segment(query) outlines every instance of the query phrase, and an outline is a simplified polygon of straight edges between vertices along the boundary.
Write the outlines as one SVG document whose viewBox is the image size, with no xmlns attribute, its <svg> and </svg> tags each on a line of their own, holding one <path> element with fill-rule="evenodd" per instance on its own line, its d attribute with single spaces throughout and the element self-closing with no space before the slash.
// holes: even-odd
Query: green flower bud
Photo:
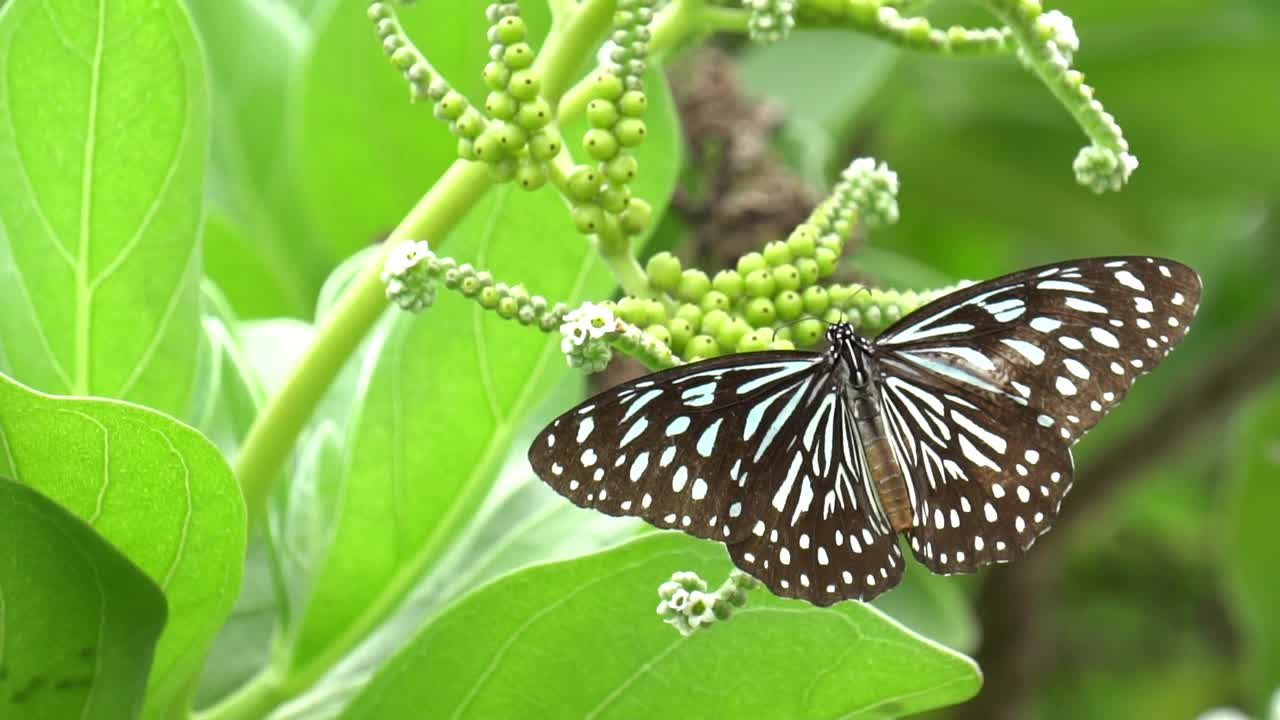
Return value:
<svg viewBox="0 0 1280 720">
<path fill-rule="evenodd" d="M 707 335 L 698 335 L 691 338 L 687 344 L 685 350 L 686 357 L 691 360 L 694 358 L 711 358 L 720 355 L 720 349 L 715 339 Z"/>
<path fill-rule="evenodd" d="M 600 194 L 600 203 L 607 212 L 614 214 L 622 213 L 626 209 L 631 198 L 631 192 L 628 186 L 624 185 L 606 185 L 602 190 Z"/>
<path fill-rule="evenodd" d="M 692 332 L 696 333 L 701 329 L 702 315 L 702 311 L 696 304 L 682 304 L 676 309 L 675 318 L 683 320 L 689 324 Z"/>
<path fill-rule="evenodd" d="M 641 326 L 647 324 L 647 311 L 644 303 L 641 299 L 629 296 L 624 296 L 617 302 L 617 311 L 620 317 L 629 324 Z"/>
<path fill-rule="evenodd" d="M 527 43 L 519 42 L 506 47 L 502 57 L 503 61 L 509 67 L 513 70 L 522 70 L 527 68 L 532 65 L 534 58 L 534 53 L 531 47 Z"/>
<path fill-rule="evenodd" d="M 489 128 L 474 141 L 473 148 L 475 157 L 485 162 L 492 163 L 502 159 L 506 154 L 504 146 L 493 128 Z"/>
<path fill-rule="evenodd" d="M 792 320 L 803 314 L 804 308 L 802 300 L 798 294 L 792 290 L 783 290 L 776 295 L 774 299 L 774 303 L 779 319 L 786 321 Z"/>
<path fill-rule="evenodd" d="M 709 312 L 717 309 L 726 311 L 731 307 L 731 303 L 728 297 L 724 293 L 714 290 L 709 290 L 702 298 L 699 303 L 700 308 L 705 312 Z"/>
<path fill-rule="evenodd" d="M 878 306 L 871 305 L 861 311 L 862 318 L 865 324 L 870 327 L 881 327 L 883 320 L 881 310 Z"/>
<path fill-rule="evenodd" d="M 456 120 L 462 116 L 468 106 L 467 100 L 461 94 L 451 90 L 441 99 L 438 106 L 445 117 L 450 120 Z"/>
<path fill-rule="evenodd" d="M 779 350 L 786 351 L 795 349 L 795 345 L 791 341 L 779 339 L 780 340 L 775 340 L 768 345 L 768 349 L 773 350 Z"/>
<path fill-rule="evenodd" d="M 507 88 L 512 96 L 521 101 L 529 101 L 537 97 L 541 88 L 540 79 L 529 70 L 520 70 L 512 74 Z"/>
<path fill-rule="evenodd" d="M 528 138 L 528 133 L 516 123 L 495 123 L 496 127 L 491 129 L 500 144 L 508 154 L 513 154 L 518 150 L 524 146 Z"/>
<path fill-rule="evenodd" d="M 457 132 L 464 137 L 474 139 L 478 137 L 483 130 L 485 125 L 484 120 L 478 111 L 474 108 L 468 108 L 463 114 L 455 123 Z"/>
<path fill-rule="evenodd" d="M 790 263 L 792 259 L 791 251 L 786 243 L 778 241 L 774 241 L 767 244 L 764 249 L 763 255 L 766 262 L 772 266 L 780 266 Z"/>
<path fill-rule="evenodd" d="M 762 297 L 751 300 L 747 305 L 744 314 L 747 321 L 752 325 L 758 327 L 771 325 L 777 318 L 777 312 L 771 299 Z"/>
<path fill-rule="evenodd" d="M 722 323 L 715 335 L 717 341 L 719 345 L 727 350 L 732 350 L 738 347 L 739 342 L 751 329 L 744 320 L 737 318 L 732 318 Z"/>
<path fill-rule="evenodd" d="M 731 319 L 727 312 L 718 309 L 714 309 L 704 313 L 701 328 L 701 333 L 708 335 L 715 335 L 723 325 Z"/>
<path fill-rule="evenodd" d="M 855 327 L 861 327 L 862 323 L 862 318 L 857 310 L 850 310 L 846 311 L 834 307 L 829 309 L 823 314 L 822 319 L 826 324 L 833 324 L 839 322 L 847 322 L 851 324 Z"/>
<path fill-rule="evenodd" d="M 665 307 L 661 302 L 652 299 L 644 300 L 647 322 L 649 324 L 666 324 L 669 318 Z"/>
<path fill-rule="evenodd" d="M 646 230 L 652 222 L 652 208 L 644 199 L 632 197 L 629 201 L 626 208 L 620 216 L 620 220 L 623 231 L 630 235 L 636 235 Z"/>
<path fill-rule="evenodd" d="M 638 162 L 633 156 L 620 154 L 608 162 L 605 167 L 605 174 L 612 182 L 620 184 L 629 183 L 635 176 L 638 169 Z"/>
<path fill-rule="evenodd" d="M 811 347 L 821 340 L 825 332 L 825 326 L 820 321 L 810 318 L 801 321 L 794 326 L 792 336 L 797 345 L 801 347 Z"/>
<path fill-rule="evenodd" d="M 645 138 L 647 131 L 644 121 L 636 118 L 623 118 L 614 126 L 614 132 L 618 143 L 625 147 L 633 147 L 639 145 Z"/>
<path fill-rule="evenodd" d="M 830 300 L 827 290 L 819 286 L 810 286 L 801 295 L 805 312 L 814 315 L 821 315 L 830 305 Z"/>
<path fill-rule="evenodd" d="M 647 96 L 642 92 L 633 90 L 624 93 L 620 100 L 618 106 L 622 113 L 628 117 L 636 118 L 643 115 L 647 107 Z"/>
<path fill-rule="evenodd" d="M 490 175 L 495 182 L 507 182 L 514 178 L 519 168 L 519 163 L 513 158 L 505 157 L 488 163 L 488 168 Z"/>
<path fill-rule="evenodd" d="M 767 264 L 761 254 L 757 252 L 753 252 L 744 255 L 738 259 L 736 266 L 738 273 L 745 278 L 750 275 L 753 271 L 765 268 Z"/>
<path fill-rule="evenodd" d="M 763 268 L 752 271 L 745 279 L 745 291 L 748 296 L 758 298 L 772 297 L 778 287 L 771 271 Z"/>
<path fill-rule="evenodd" d="M 833 306 L 837 308 L 847 308 L 851 302 L 855 292 L 856 288 L 844 285 L 832 285 L 828 290 L 828 296 Z"/>
<path fill-rule="evenodd" d="M 595 168 L 585 165 L 579 165 L 570 175 L 568 181 L 568 193 L 572 199 L 580 201 L 588 201 L 595 198 L 599 192 L 601 181 L 601 176 Z"/>
<path fill-rule="evenodd" d="M 505 120 L 511 119 L 515 116 L 517 109 L 517 104 L 514 98 L 510 94 L 505 91 L 497 90 L 489 93 L 486 98 L 485 105 L 485 110 L 488 115 L 493 118 Z"/>
<path fill-rule="evenodd" d="M 496 36 L 497 41 L 504 45 L 510 45 L 521 42 L 526 38 L 527 30 L 524 22 L 519 16 L 513 15 L 504 18 L 497 23 L 496 28 Z"/>
<path fill-rule="evenodd" d="M 795 260 L 794 264 L 800 276 L 801 286 L 810 286 L 817 282 L 820 274 L 820 270 L 818 264 L 813 258 L 801 257 Z"/>
<path fill-rule="evenodd" d="M 788 248 L 794 257 L 812 257 L 816 249 L 817 232 L 812 225 L 805 223 L 795 228 L 786 242 Z"/>
<path fill-rule="evenodd" d="M 713 288 L 727 296 L 731 301 L 735 300 L 742 296 L 745 288 L 745 282 L 742 277 L 736 271 L 730 270 L 722 270 L 715 275 L 712 282 Z"/>
<path fill-rule="evenodd" d="M 670 331 L 666 326 L 658 324 L 653 324 L 644 328 L 644 332 L 659 340 L 670 347 L 672 343 L 672 336 Z"/>
<path fill-rule="evenodd" d="M 497 307 L 497 311 L 500 316 L 505 319 L 513 319 L 519 310 L 520 306 L 518 302 L 515 298 L 507 297 L 500 300 Z"/>
<path fill-rule="evenodd" d="M 710 290 L 710 280 L 704 271 L 694 269 L 686 269 L 682 274 L 677 290 L 678 297 L 689 302 L 699 302 L 704 295 Z"/>
<path fill-rule="evenodd" d="M 799 288 L 801 284 L 801 278 L 799 273 L 795 266 L 790 264 L 784 264 L 774 268 L 772 274 L 777 286 L 778 290 L 795 290 Z"/>
<path fill-rule="evenodd" d="M 531 100 L 520 104 L 516 117 L 516 122 L 525 129 L 531 131 L 538 130 L 548 125 L 551 120 L 551 109 L 546 100 L 540 97 L 536 97 Z"/>
<path fill-rule="evenodd" d="M 543 186 L 547 179 L 546 173 L 539 164 L 525 162 L 527 163 L 521 163 L 516 175 L 516 180 L 523 189 L 530 191 L 535 190 Z"/>
<path fill-rule="evenodd" d="M 622 96 L 624 88 L 621 78 L 609 71 L 599 71 L 594 76 L 591 82 L 590 91 L 592 97 L 612 101 L 616 101 Z"/>
<path fill-rule="evenodd" d="M 815 250 L 814 258 L 818 265 L 819 277 L 828 277 L 836 270 L 838 259 L 837 253 L 830 248 L 820 247 Z"/>
<path fill-rule="evenodd" d="M 500 299 L 496 290 L 492 287 L 484 287 L 479 294 L 479 301 L 481 305 L 487 309 L 492 309 L 496 308 Z"/>
<path fill-rule="evenodd" d="M 769 328 L 759 328 L 748 333 L 739 340 L 737 347 L 739 352 L 753 352 L 767 349 L 769 343 L 773 341 L 773 331 Z"/>
<path fill-rule="evenodd" d="M 598 205 L 590 204 L 581 204 L 573 208 L 572 215 L 575 226 L 583 234 L 594 234 L 604 225 L 605 219 L 604 212 Z"/>
<path fill-rule="evenodd" d="M 618 112 L 614 103 L 608 100 L 597 98 L 589 102 L 586 111 L 588 121 L 592 128 L 605 129 L 611 128 L 618 120 Z"/>
<path fill-rule="evenodd" d="M 511 76 L 511 72 L 506 66 L 499 62 L 491 61 L 484 66 L 483 77 L 485 83 L 491 90 L 498 91 L 504 90 L 507 86 Z"/>
<path fill-rule="evenodd" d="M 670 346 L 674 352 L 682 352 L 694 334 L 694 328 L 689 322 L 681 318 L 677 317 L 670 320 L 668 325 L 671 335 L 671 341 Z"/>
<path fill-rule="evenodd" d="M 583 142 L 584 147 L 593 158 L 604 161 L 612 158 L 617 154 L 619 147 L 617 139 L 611 131 L 598 128 L 593 128 L 584 133 Z"/>
<path fill-rule="evenodd" d="M 650 285 L 656 289 L 667 291 L 673 291 L 680 283 L 682 267 L 679 259 L 669 252 L 661 252 L 650 257 L 646 264 L 646 272 Z"/>
<path fill-rule="evenodd" d="M 842 237 L 834 234 L 828 234 L 818 239 L 818 244 L 819 248 L 825 248 L 831 250 L 838 256 L 843 250 L 844 242 Z"/>
<path fill-rule="evenodd" d="M 534 132 L 529 141 L 529 153 L 534 159 L 546 161 L 554 158 L 559 152 L 561 148 L 560 140 L 553 131 L 543 131 Z"/>
</svg>

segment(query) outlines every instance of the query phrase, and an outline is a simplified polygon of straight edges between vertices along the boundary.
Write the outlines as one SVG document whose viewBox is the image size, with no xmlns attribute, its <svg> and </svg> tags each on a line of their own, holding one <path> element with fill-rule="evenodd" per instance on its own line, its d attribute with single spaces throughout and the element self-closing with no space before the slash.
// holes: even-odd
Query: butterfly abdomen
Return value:
<svg viewBox="0 0 1280 720">
<path fill-rule="evenodd" d="M 875 399 L 868 394 L 854 398 L 853 405 L 860 438 L 863 442 L 867 466 L 874 481 L 881 507 L 895 531 L 901 532 L 913 526 L 913 516 L 906 484 L 896 458 L 889 444 Z"/>
</svg>

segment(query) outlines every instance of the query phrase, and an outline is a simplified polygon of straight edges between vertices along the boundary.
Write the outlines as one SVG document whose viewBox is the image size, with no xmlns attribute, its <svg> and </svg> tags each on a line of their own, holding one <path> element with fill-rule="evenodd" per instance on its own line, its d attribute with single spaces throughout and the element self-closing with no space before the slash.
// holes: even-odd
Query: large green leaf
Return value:
<svg viewBox="0 0 1280 720">
<path fill-rule="evenodd" d="M 158 645 L 149 684 L 146 718 L 162 717 L 178 701 L 201 664 L 203 653 L 233 604 L 239 588 L 245 549 L 246 521 L 240 490 L 219 451 L 195 430 L 148 408 L 117 401 L 85 398 L 62 398 L 36 393 L 0 375 L 0 472 L 36 489 L 84 520 L 163 588 L 172 615 Z"/>
<path fill-rule="evenodd" d="M 208 108 L 201 52 L 181 4 L 175 0 L 103 0 L 97 3 L 14 0 L 0 9 L 0 63 L 5 75 L 0 94 L 0 256 L 6 299 L 0 306 L 0 343 L 8 372 L 25 383 L 51 393 L 116 397 L 141 403 L 181 417 L 188 413 L 198 332 L 199 233 L 208 131 Z"/>
<path fill-rule="evenodd" d="M 140 712 L 155 645 L 164 625 L 166 610 L 163 594 L 155 583 L 74 515 L 32 489 L 0 477 L 0 570 L 0 717 L 118 720 L 135 717 Z"/>
<path fill-rule="evenodd" d="M 717 626 L 684 639 L 655 616 L 657 586 L 676 570 L 694 570 L 707 579 L 723 579 L 732 567 L 722 546 L 673 533 L 654 533 L 600 554 L 528 569 L 509 575 L 461 600 L 430 624 L 368 685 L 341 717 L 345 720 L 438 717 L 469 718 L 510 717 L 688 717 L 883 718 L 900 716 L 965 700 L 976 693 L 982 680 L 974 662 L 912 633 L 869 606 L 854 601 L 826 609 L 753 591 L 747 607 Z"/>
<path fill-rule="evenodd" d="M 1240 425 L 1236 439 L 1237 485 L 1232 509 L 1231 546 L 1226 556 L 1232 559 L 1232 573 L 1236 588 L 1237 605 L 1245 622 L 1243 637 L 1248 653 L 1248 677 L 1251 699 L 1257 708 L 1265 707 L 1265 701 L 1280 682 L 1280 583 L 1280 575 L 1276 571 L 1275 549 L 1280 546 L 1280 525 L 1276 521 L 1276 512 L 1280 505 L 1280 400 L 1280 384 L 1275 384 L 1257 400 Z"/>
</svg>

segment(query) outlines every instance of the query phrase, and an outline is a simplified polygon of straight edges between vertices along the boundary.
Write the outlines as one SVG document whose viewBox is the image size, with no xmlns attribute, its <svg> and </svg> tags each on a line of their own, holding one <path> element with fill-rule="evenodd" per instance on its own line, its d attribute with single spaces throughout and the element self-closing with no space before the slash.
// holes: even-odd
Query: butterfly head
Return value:
<svg viewBox="0 0 1280 720">
<path fill-rule="evenodd" d="M 826 333 L 826 338 L 830 346 L 830 352 L 838 362 L 843 363 L 849 372 L 849 380 L 855 387 L 863 387 L 870 382 L 869 360 L 872 350 L 872 344 L 857 332 L 853 325 L 843 322 L 830 324 Z"/>
</svg>

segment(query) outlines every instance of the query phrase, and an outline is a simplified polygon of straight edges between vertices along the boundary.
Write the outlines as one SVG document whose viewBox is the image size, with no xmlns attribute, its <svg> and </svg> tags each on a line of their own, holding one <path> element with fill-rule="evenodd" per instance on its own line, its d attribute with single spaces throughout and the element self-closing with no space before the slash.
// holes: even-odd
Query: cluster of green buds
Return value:
<svg viewBox="0 0 1280 720">
<path fill-rule="evenodd" d="M 547 177 L 545 164 L 559 153 L 562 145 L 557 131 L 551 126 L 553 111 L 546 99 L 541 96 L 541 81 L 532 68 L 536 54 L 527 41 L 528 31 L 516 2 L 490 4 L 486 11 L 489 23 L 490 59 L 483 71 L 483 79 L 490 91 L 485 98 L 484 111 L 490 120 L 482 132 L 471 141 L 459 140 L 458 153 L 461 158 L 486 163 L 496 181 L 514 180 L 525 190 L 534 190 L 545 184 Z"/>
<path fill-rule="evenodd" d="M 714 592 L 707 592 L 708 584 L 693 572 L 675 572 L 671 579 L 658 587 L 659 602 L 656 613 L 686 637 L 699 629 L 730 618 L 734 609 L 743 607 L 747 600 L 747 591 L 759 586 L 759 582 L 740 570 L 735 569 L 724 584 Z"/>
<path fill-rule="evenodd" d="M 604 49 L 609 65 L 593 73 L 590 86 L 591 99 L 585 112 L 590 128 L 583 135 L 582 146 L 596 163 L 576 166 L 568 176 L 567 194 L 574 206 L 573 215 L 576 227 L 585 234 L 598 234 L 609 216 L 615 217 L 620 229 L 627 236 L 643 232 L 652 222 L 652 209 L 646 201 L 631 195 L 630 184 L 638 170 L 638 162 L 630 150 L 644 141 L 648 130 L 643 119 L 648 102 L 643 85 L 654 0 L 620 0 L 614 19 L 614 32 Z"/>
<path fill-rule="evenodd" d="M 569 309 L 565 303 L 550 304 L 545 297 L 530 294 L 521 284 L 512 286 L 494 280 L 490 272 L 477 269 L 468 263 L 458 263 L 451 257 L 440 257 L 430 250 L 426 242 L 406 240 L 389 249 L 381 274 L 387 298 L 406 311 L 419 312 L 433 304 L 438 284 L 475 300 L 484 308 L 495 311 L 500 317 L 517 321 L 524 325 L 537 327 L 548 333 L 560 327 Z"/>
<path fill-rule="evenodd" d="M 744 4 L 751 12 L 749 20 L 749 34 L 752 40 L 762 44 L 773 44 L 786 38 L 795 25 L 796 0 L 745 0 Z"/>
<path fill-rule="evenodd" d="M 1080 44 L 1072 19 L 1057 9 L 1039 14 L 1035 20 L 1035 26 L 1041 38 L 1051 50 L 1052 63 L 1063 71 L 1069 70 L 1074 54 L 1079 50 Z M 1024 66 L 1030 66 L 1031 60 L 1026 50 L 1020 47 L 1016 56 Z"/>
</svg>

